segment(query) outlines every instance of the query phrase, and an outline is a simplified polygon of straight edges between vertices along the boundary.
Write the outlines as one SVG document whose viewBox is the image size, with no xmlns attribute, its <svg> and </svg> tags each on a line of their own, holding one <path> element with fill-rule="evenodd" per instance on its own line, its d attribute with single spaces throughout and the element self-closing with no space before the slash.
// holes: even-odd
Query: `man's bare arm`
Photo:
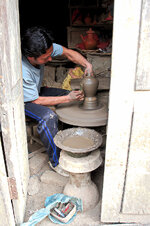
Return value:
<svg viewBox="0 0 150 226">
<path fill-rule="evenodd" d="M 32 101 L 32 103 L 43 105 L 55 105 L 63 103 L 68 103 L 72 101 L 79 100 L 83 100 L 84 96 L 82 92 L 83 91 L 73 91 L 68 94 L 69 95 L 63 96 L 57 96 L 53 97 L 49 96 L 50 97 L 46 96 L 47 97 L 43 96 L 39 96 L 36 100 Z"/>
<path fill-rule="evenodd" d="M 68 49 L 64 47 L 63 48 L 63 56 L 67 57 L 69 60 L 84 67 L 85 67 L 85 73 L 86 75 L 89 71 L 90 74 L 93 74 L 92 68 L 92 64 L 87 61 L 81 54 L 76 51 L 69 49 Z"/>
</svg>

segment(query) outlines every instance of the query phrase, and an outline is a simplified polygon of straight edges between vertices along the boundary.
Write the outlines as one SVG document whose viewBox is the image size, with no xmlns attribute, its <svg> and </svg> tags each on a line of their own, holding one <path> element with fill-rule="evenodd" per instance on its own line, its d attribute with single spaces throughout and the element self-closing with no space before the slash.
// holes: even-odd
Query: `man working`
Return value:
<svg viewBox="0 0 150 226">
<path fill-rule="evenodd" d="M 37 130 L 44 145 L 48 154 L 51 166 L 56 172 L 62 170 L 59 165 L 59 160 L 60 150 L 54 143 L 53 138 L 58 131 L 58 118 L 56 114 L 49 108 L 46 106 L 52 105 L 56 105 L 62 103 L 68 103 L 72 101 L 79 100 L 77 101 L 83 100 L 83 93 L 80 91 L 70 91 L 62 89 L 54 88 L 41 87 L 43 77 L 44 69 L 44 64 L 52 60 L 53 57 L 58 56 L 65 56 L 71 61 L 84 67 L 85 67 L 85 73 L 89 72 L 92 73 L 92 66 L 82 55 L 75 51 L 66 48 L 60 45 L 53 43 L 53 39 L 50 33 L 43 28 L 39 27 L 34 27 L 27 29 L 22 39 L 21 47 L 22 49 L 22 64 L 23 82 L 23 86 L 25 109 L 25 115 L 37 121 L 38 125 Z"/>
</svg>

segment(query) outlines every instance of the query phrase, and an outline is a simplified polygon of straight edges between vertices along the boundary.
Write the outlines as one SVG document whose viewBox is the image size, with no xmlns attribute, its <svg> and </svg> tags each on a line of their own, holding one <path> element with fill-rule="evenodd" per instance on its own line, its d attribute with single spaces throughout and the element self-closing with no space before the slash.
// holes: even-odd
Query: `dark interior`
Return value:
<svg viewBox="0 0 150 226">
<path fill-rule="evenodd" d="M 46 0 L 42 1 L 35 1 L 19 0 L 20 21 L 20 27 L 21 33 L 27 28 L 33 26 L 38 26 L 38 25 L 46 27 L 52 31 L 55 39 L 55 42 L 61 44 L 65 46 L 67 45 L 67 35 L 66 28 L 69 24 L 68 2 L 68 0 L 58 0 L 50 1 Z"/>
<path fill-rule="evenodd" d="M 94 22 L 94 15 L 101 15 L 104 13 L 107 17 L 110 9 L 111 11 L 113 10 L 108 8 L 113 1 L 111 0 L 60 0 L 55 0 L 51 1 L 47 0 L 41 1 L 37 1 L 19 0 L 20 28 L 22 34 L 25 29 L 32 26 L 36 26 L 40 25 L 45 27 L 52 31 L 54 38 L 56 43 L 63 45 L 67 47 L 68 42 L 67 41 L 68 37 L 67 36 L 67 27 L 69 26 L 74 27 L 73 21 L 72 20 L 72 16 L 75 9 L 79 9 L 82 16 L 82 21 L 89 14 Z M 107 23 L 103 23 L 103 25 L 92 25 L 92 28 L 97 27 L 102 37 L 104 35 L 112 37 L 112 25 L 111 27 L 107 20 Z M 85 27 L 84 24 L 80 26 Z M 77 25 L 76 27 L 80 27 Z"/>
</svg>

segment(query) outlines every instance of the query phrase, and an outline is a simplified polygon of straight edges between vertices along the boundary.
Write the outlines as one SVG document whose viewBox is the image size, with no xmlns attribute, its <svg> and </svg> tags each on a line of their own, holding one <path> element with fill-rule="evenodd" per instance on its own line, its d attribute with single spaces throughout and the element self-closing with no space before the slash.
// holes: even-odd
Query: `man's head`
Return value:
<svg viewBox="0 0 150 226">
<path fill-rule="evenodd" d="M 53 50 L 52 44 L 53 40 L 51 33 L 44 28 L 42 27 L 32 27 L 28 29 L 27 29 L 24 35 L 23 35 L 21 44 L 22 54 L 28 58 L 31 63 L 36 64 L 43 64 L 49 61 L 51 57 L 51 54 Z"/>
</svg>

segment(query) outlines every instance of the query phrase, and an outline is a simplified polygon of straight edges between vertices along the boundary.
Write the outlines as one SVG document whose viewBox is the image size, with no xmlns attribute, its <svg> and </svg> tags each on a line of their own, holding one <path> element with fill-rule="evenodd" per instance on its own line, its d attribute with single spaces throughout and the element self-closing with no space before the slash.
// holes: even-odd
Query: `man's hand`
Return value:
<svg viewBox="0 0 150 226">
<path fill-rule="evenodd" d="M 88 62 L 86 58 L 81 55 L 81 54 L 76 51 L 63 47 L 63 53 L 62 55 L 68 58 L 68 59 L 76 64 L 82 65 L 85 69 L 84 76 L 89 73 L 91 74 L 89 75 L 93 75 L 92 64 L 89 62 Z"/>
<path fill-rule="evenodd" d="M 89 74 L 93 76 L 92 64 L 88 63 L 86 66 L 84 73 L 84 76 Z"/>
<path fill-rule="evenodd" d="M 78 100 L 80 101 L 84 99 L 84 96 L 83 91 L 72 91 L 68 94 L 68 98 L 69 102 L 73 101 Z"/>
</svg>

